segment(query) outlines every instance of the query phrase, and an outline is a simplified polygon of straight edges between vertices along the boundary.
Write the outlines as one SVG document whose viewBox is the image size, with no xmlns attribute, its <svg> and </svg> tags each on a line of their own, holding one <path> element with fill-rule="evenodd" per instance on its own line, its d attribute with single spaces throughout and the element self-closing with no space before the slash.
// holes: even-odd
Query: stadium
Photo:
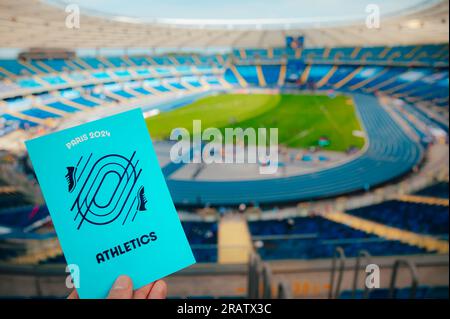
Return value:
<svg viewBox="0 0 450 319">
<path fill-rule="evenodd" d="M 167 5 L 157 1 L 128 1 L 127 9 L 117 0 L 107 6 L 98 1 L 0 0 L 0 225 L 0 298 L 65 298 L 71 292 L 66 286 L 67 264 L 23 141 L 136 108 L 142 110 L 162 171 L 197 264 L 167 277 L 169 299 L 261 298 L 272 299 L 448 299 L 449 273 L 448 210 L 449 150 L 448 129 L 449 107 L 449 1 L 431 0 L 397 1 L 350 1 L 346 5 L 327 0 L 271 3 L 229 1 L 220 7 L 203 0 L 188 6 L 180 0 Z M 191 135 L 200 119 L 202 129 L 215 128 L 225 137 L 229 129 L 241 129 L 246 132 L 277 128 L 277 160 L 207 163 L 200 158 L 209 139 L 187 149 L 190 162 L 173 162 L 170 155 L 176 141 L 170 136 L 181 127 Z M 221 157 L 242 158 L 254 151 L 257 140 L 243 138 L 215 144 Z M 379 267 L 379 288 L 366 286 L 367 265 Z M 261 174 L 261 169 L 272 165 L 277 168 L 274 174 Z"/>
</svg>

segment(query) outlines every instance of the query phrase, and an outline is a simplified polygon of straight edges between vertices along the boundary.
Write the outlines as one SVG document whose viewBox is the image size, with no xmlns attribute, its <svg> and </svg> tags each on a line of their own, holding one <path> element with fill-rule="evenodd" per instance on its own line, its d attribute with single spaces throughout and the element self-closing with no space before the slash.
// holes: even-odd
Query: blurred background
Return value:
<svg viewBox="0 0 450 319">
<path fill-rule="evenodd" d="M 166 1 L 142 0 L 74 1 L 0 0 L 0 285 L 0 298 L 63 298 L 68 295 L 66 263 L 24 145 L 24 140 L 137 107 L 141 107 L 170 191 L 198 264 L 167 277 L 170 298 L 433 298 L 448 299 L 449 273 L 448 211 L 449 19 L 449 1 L 431 0 L 273 1 Z M 192 121 L 200 119 L 204 128 L 279 128 L 278 161 L 234 164 L 174 163 L 170 160 L 171 130 L 182 126 L 192 131 Z M 231 151 L 220 144 L 220 155 L 235 158 L 255 148 L 249 141 L 239 140 Z M 376 265 L 373 275 L 380 287 L 366 286 L 366 265 Z M 276 174 L 262 175 L 259 168 L 275 164 Z M 201 155 L 196 149 L 189 150 L 192 159 Z"/>
</svg>

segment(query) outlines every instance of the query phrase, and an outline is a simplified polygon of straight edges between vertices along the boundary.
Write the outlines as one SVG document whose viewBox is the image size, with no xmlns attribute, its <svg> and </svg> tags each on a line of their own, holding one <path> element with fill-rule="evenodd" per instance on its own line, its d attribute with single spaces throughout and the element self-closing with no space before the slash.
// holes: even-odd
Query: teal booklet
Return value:
<svg viewBox="0 0 450 319">
<path fill-rule="evenodd" d="M 63 251 L 68 264 L 78 268 L 79 280 L 74 280 L 79 286 L 77 290 L 80 298 L 105 298 L 118 275 L 127 275 L 131 277 L 135 289 L 196 263 L 173 203 L 158 162 L 141 110 L 135 109 L 27 141 L 26 145 Z"/>
</svg>

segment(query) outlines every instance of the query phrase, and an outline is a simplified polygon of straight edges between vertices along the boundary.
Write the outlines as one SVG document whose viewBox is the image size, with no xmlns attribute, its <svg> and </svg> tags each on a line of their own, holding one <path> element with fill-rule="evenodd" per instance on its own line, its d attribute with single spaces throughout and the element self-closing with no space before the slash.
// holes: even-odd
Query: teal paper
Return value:
<svg viewBox="0 0 450 319">
<path fill-rule="evenodd" d="M 79 265 L 79 286 L 77 290 L 80 298 L 105 298 L 118 275 L 127 275 L 131 277 L 135 289 L 196 263 L 185 235 L 157 160 L 147 128 L 140 109 L 136 109 L 126 112 L 27 141 L 26 145 L 64 253 L 68 264 Z"/>
</svg>

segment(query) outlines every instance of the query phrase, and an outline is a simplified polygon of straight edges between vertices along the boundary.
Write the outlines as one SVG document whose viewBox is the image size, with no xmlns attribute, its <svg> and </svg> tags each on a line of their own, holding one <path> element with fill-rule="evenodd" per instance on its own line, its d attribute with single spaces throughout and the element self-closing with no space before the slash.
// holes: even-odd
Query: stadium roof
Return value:
<svg viewBox="0 0 450 319">
<path fill-rule="evenodd" d="M 150 23 L 183 27 L 225 28 L 238 29 L 255 29 L 255 27 L 262 29 L 274 29 L 311 28 L 320 25 L 324 26 L 349 25 L 364 21 L 367 15 L 366 9 L 368 5 L 373 4 L 374 0 L 348 0 L 344 1 L 328 0 L 275 0 L 233 0 L 221 1 L 199 0 L 190 1 L 180 0 L 106 0 L 43 0 L 46 2 L 64 8 L 70 4 L 77 4 L 85 14 L 112 19 L 118 21 L 125 21 L 137 23 Z M 376 1 L 384 17 L 396 16 L 419 11 L 440 2 L 440 0 L 380 0 Z"/>
<path fill-rule="evenodd" d="M 304 35 L 306 47 L 391 45 L 437 43 L 448 42 L 449 30 L 449 1 L 433 0 L 420 0 L 398 1 L 397 5 L 387 5 L 394 1 L 379 1 L 351 0 L 350 3 L 360 3 L 359 8 L 364 9 L 369 2 L 380 4 L 381 18 L 381 27 L 370 29 L 366 27 L 365 20 L 367 13 L 356 10 L 350 5 L 342 5 L 330 0 L 315 0 L 316 6 L 305 7 L 303 11 L 295 10 L 294 2 L 301 5 L 306 2 L 281 0 L 277 5 L 285 10 L 273 9 L 264 2 L 250 14 L 244 15 L 240 11 L 251 11 L 244 4 L 234 0 L 228 1 L 226 6 L 211 7 L 211 1 L 190 1 L 191 9 L 187 10 L 180 0 L 160 1 L 166 5 L 155 5 L 155 1 L 126 0 L 128 10 L 124 11 L 124 6 L 117 6 L 118 0 L 109 1 L 105 8 L 105 1 L 79 0 L 81 11 L 80 29 L 70 29 L 65 26 L 67 1 L 11 0 L 1 0 L 0 5 L 0 34 L 3 48 L 58 47 L 70 49 L 91 48 L 167 48 L 174 49 L 252 47 L 272 47 L 285 46 L 285 35 Z M 123 16 L 117 16 L 117 12 L 123 12 Z M 167 4 L 172 6 L 169 14 Z M 290 15 L 291 11 L 302 12 Z M 148 10 L 143 10 L 143 5 L 147 6 Z M 146 12 L 138 16 L 139 11 Z M 233 6 L 236 14 L 232 14 Z"/>
</svg>

